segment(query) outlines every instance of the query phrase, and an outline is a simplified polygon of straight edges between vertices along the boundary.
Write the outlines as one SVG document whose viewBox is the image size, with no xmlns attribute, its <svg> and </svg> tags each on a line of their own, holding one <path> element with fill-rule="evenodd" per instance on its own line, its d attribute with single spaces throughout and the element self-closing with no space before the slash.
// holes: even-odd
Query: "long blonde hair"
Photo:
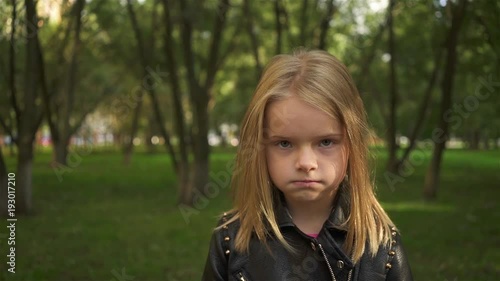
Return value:
<svg viewBox="0 0 500 281">
<path fill-rule="evenodd" d="M 375 197 L 368 167 L 368 141 L 370 133 L 367 125 L 364 107 L 355 85 L 347 69 L 338 59 L 324 51 L 315 50 L 311 51 L 299 50 L 291 55 L 280 55 L 273 57 L 264 71 L 242 122 L 240 136 L 240 144 L 236 158 L 231 185 L 233 193 L 234 208 L 231 210 L 232 216 L 224 225 L 240 220 L 240 227 L 234 243 L 237 251 L 247 252 L 252 232 L 265 244 L 270 231 L 287 249 L 294 250 L 285 240 L 277 224 L 274 208 L 277 192 L 271 185 L 265 157 L 265 131 L 264 114 L 269 103 L 293 94 L 342 122 L 347 133 L 349 156 L 347 169 L 350 204 L 349 215 L 345 223 L 348 231 L 344 247 L 356 263 L 365 252 L 365 244 L 368 240 L 370 253 L 375 255 L 380 245 L 391 242 L 390 228 L 392 222 Z"/>
</svg>

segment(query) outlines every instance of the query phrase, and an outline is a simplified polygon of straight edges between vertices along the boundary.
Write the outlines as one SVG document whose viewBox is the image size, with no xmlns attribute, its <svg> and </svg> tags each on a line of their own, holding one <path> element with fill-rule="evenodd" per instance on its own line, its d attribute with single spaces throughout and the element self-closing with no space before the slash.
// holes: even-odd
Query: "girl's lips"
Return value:
<svg viewBox="0 0 500 281">
<path fill-rule="evenodd" d="M 299 181 L 293 181 L 293 184 L 298 186 L 305 187 L 310 187 L 315 185 L 319 183 L 319 181 L 306 180 L 303 180 Z"/>
<path fill-rule="evenodd" d="M 292 182 L 321 182 L 318 180 L 295 180 Z"/>
</svg>

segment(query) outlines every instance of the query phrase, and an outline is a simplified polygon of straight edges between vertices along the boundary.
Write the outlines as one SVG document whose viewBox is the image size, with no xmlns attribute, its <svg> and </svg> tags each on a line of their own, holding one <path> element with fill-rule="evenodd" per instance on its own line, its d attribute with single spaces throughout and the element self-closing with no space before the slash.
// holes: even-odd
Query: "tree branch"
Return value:
<svg viewBox="0 0 500 281">
<path fill-rule="evenodd" d="M 74 5 L 75 5 L 74 15 L 76 20 L 74 41 L 73 50 L 71 57 L 71 60 L 68 71 L 68 83 L 67 87 L 65 108 L 63 124 L 61 132 L 62 136 L 60 138 L 65 139 L 71 135 L 69 135 L 71 128 L 69 121 L 69 119 L 73 111 L 75 91 L 76 86 L 77 82 L 78 62 L 78 56 L 80 52 L 81 44 L 81 40 L 80 36 L 82 28 L 82 13 L 84 9 L 86 1 L 84 0 L 77 0 Z"/>
<path fill-rule="evenodd" d="M 415 146 L 417 138 L 419 135 L 426 116 L 429 108 L 429 103 L 431 99 L 434 88 L 438 79 L 442 63 L 443 54 L 444 50 L 444 43 L 442 43 L 436 52 L 434 60 L 434 67 L 429 80 L 424 96 L 421 103 L 417 114 L 417 118 L 409 139 L 409 146 L 405 150 L 403 155 L 398 164 L 399 167 L 407 160 L 411 152 Z"/>
<path fill-rule="evenodd" d="M 179 167 L 178 161 L 176 155 L 175 150 L 170 141 L 170 135 L 165 128 L 164 123 L 155 89 L 154 87 L 149 87 L 147 90 L 151 98 L 155 116 L 157 120 L 160 131 L 165 140 L 165 145 L 168 152 L 170 153 L 174 170 L 178 171 Z M 127 6 L 129 14 L 133 27 L 134 33 L 137 43 L 138 50 L 140 59 L 145 76 L 151 74 L 148 71 L 148 64 L 145 53 L 144 47 L 140 30 L 137 21 L 135 13 L 132 6 L 131 0 L 127 0 Z"/>
<path fill-rule="evenodd" d="M 191 14 L 187 6 L 186 1 L 180 1 L 181 17 L 181 21 L 182 33 L 181 35 L 185 66 L 187 70 L 186 73 L 191 101 L 193 105 L 195 105 L 198 97 L 197 94 L 199 91 L 200 86 L 196 78 L 195 66 L 194 57 L 192 46 L 192 29 L 193 31 L 192 23 Z"/>
<path fill-rule="evenodd" d="M 375 57 L 376 52 L 377 48 L 376 48 L 380 41 L 387 25 L 387 23 L 389 19 L 389 15 L 388 13 L 385 19 L 379 26 L 378 31 L 373 40 L 370 51 L 367 54 L 365 58 L 361 64 L 362 67 L 360 77 L 360 81 L 358 81 L 359 84 L 363 89 L 369 75 L 368 76 L 370 68 L 370 67 Z"/>
<path fill-rule="evenodd" d="M 164 45 L 167 62 L 167 66 L 169 74 L 170 84 L 172 95 L 173 107 L 175 119 L 175 128 L 178 137 L 181 141 L 179 143 L 180 163 L 175 167 L 177 172 L 180 174 L 182 172 L 178 169 L 187 169 L 188 161 L 188 149 L 186 139 L 187 137 L 185 125 L 185 121 L 183 107 L 181 100 L 181 96 L 177 63 L 175 56 L 173 32 L 173 24 L 171 20 L 170 13 L 169 4 L 167 0 L 162 0 L 164 11 L 164 25 L 166 29 L 164 33 Z M 161 116 L 157 115 L 155 119 L 162 120 Z M 157 124 L 162 127 L 164 124 Z"/>
<path fill-rule="evenodd" d="M 224 29 L 226 21 L 226 17 L 229 5 L 229 0 L 220 0 L 218 7 L 218 14 L 215 18 L 212 41 L 211 42 L 208 64 L 206 68 L 207 72 L 206 78 L 204 86 L 204 90 L 209 96 L 209 89 L 213 86 L 215 75 L 217 72 L 218 61 L 220 45 L 222 37 L 222 33 Z M 207 98 L 210 99 L 210 97 Z"/>
<path fill-rule="evenodd" d="M 229 42 L 227 47 L 225 51 L 223 51 L 220 59 L 218 62 L 217 69 L 220 69 L 229 55 L 234 49 L 236 45 L 236 39 L 241 30 L 241 29 L 243 25 L 243 17 L 240 17 L 238 22 Z"/>
<path fill-rule="evenodd" d="M 500 59 L 500 52 L 494 42 L 493 42 L 491 30 L 488 27 L 483 18 L 476 14 L 475 19 L 484 29 L 486 34 L 486 39 L 492 50 L 496 55 L 498 59 L 499 61 Z"/>
<path fill-rule="evenodd" d="M 13 135 L 12 128 L 9 126 L 8 125 L 5 121 L 1 115 L 0 116 L 0 124 L 5 131 L 9 136 L 13 137 Z"/>
<path fill-rule="evenodd" d="M 52 139 L 57 141 L 60 139 L 59 132 L 53 118 L 54 118 L 52 109 L 51 104 L 52 103 L 50 95 L 48 91 L 46 74 L 45 71 L 45 62 L 42 49 L 38 35 L 36 38 L 37 50 L 39 65 L 39 70 L 41 86 L 42 97 L 44 102 L 44 107 L 46 115 L 49 128 L 51 132 Z"/>
</svg>

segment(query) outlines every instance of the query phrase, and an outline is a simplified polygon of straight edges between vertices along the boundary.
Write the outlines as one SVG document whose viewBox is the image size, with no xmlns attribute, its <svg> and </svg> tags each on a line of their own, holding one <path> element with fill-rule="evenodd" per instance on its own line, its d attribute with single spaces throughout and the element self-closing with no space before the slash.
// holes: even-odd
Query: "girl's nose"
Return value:
<svg viewBox="0 0 500 281">
<path fill-rule="evenodd" d="M 302 148 L 298 151 L 298 155 L 296 163 L 296 168 L 303 171 L 308 172 L 312 170 L 317 169 L 317 165 L 316 156 L 314 152 L 311 148 Z"/>
</svg>

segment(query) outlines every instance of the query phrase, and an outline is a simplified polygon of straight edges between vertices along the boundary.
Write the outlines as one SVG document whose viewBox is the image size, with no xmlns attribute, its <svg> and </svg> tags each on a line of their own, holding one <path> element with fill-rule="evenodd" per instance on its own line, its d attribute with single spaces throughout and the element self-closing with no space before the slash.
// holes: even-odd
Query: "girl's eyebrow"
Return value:
<svg viewBox="0 0 500 281">
<path fill-rule="evenodd" d="M 343 137 L 344 134 L 340 133 L 333 133 L 329 134 L 321 135 L 313 137 L 315 139 L 319 139 L 335 137 Z M 293 137 L 282 135 L 272 135 L 268 138 L 273 139 L 288 139 Z"/>
</svg>

